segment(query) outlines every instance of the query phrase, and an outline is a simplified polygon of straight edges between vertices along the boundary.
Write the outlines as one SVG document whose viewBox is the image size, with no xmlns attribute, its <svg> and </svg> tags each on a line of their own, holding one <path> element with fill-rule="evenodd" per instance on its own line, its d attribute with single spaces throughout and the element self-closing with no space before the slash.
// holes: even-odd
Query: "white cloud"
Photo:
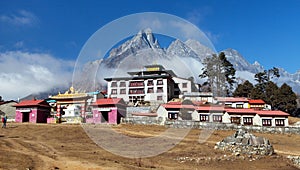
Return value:
<svg viewBox="0 0 300 170">
<path fill-rule="evenodd" d="M 161 29 L 163 24 L 162 24 L 160 20 L 156 18 L 145 18 L 141 19 L 138 25 L 138 29 L 139 28 L 143 29 L 150 28 L 154 30 L 159 30 Z"/>
<path fill-rule="evenodd" d="M 8 52 L 0 53 L 0 94 L 5 100 L 16 99 L 19 97 L 24 97 L 27 95 L 34 93 L 46 91 L 52 88 L 63 86 L 65 86 L 71 81 L 74 63 L 73 61 L 68 61 L 56 58 L 49 54 L 43 53 L 33 53 L 18 51 L 10 51 Z"/>
<path fill-rule="evenodd" d="M 15 25 L 33 25 L 38 23 L 38 17 L 36 16 L 32 13 L 28 11 L 23 10 L 19 10 L 17 14 L 5 15 L 0 15 L 0 21 Z"/>
</svg>

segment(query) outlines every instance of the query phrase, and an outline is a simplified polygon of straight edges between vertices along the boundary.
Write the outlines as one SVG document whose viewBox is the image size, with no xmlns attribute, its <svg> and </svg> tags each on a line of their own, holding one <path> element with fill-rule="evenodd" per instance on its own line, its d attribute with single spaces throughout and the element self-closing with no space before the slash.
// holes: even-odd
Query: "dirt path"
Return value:
<svg viewBox="0 0 300 170">
<path fill-rule="evenodd" d="M 283 155 L 299 155 L 300 151 L 300 136 L 295 135 L 263 134 L 256 134 L 269 138 L 271 142 L 274 141 L 274 145 L 275 151 L 279 154 L 252 161 L 247 160 L 249 159 L 233 158 L 227 153 L 213 149 L 216 142 L 233 133 L 233 131 L 215 131 L 205 143 L 201 144 L 198 141 L 201 131 L 196 129 L 191 130 L 187 136 L 180 143 L 170 150 L 154 157 L 138 159 L 125 158 L 111 153 L 98 146 L 89 138 L 80 125 L 66 125 L 24 124 L 9 124 L 7 129 L 0 129 L 0 169 L 44 169 L 48 170 L 61 169 L 65 170 L 78 169 L 142 169 L 234 169 L 296 169 Z M 167 128 L 156 126 L 119 125 L 112 128 L 116 131 L 125 135 L 133 137 L 144 138 L 158 135 L 164 132 Z"/>
</svg>

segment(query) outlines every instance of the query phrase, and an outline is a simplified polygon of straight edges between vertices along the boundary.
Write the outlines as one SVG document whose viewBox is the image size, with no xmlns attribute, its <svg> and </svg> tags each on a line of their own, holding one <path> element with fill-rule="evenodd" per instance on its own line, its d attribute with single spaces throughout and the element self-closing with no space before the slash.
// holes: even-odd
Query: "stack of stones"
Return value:
<svg viewBox="0 0 300 170">
<path fill-rule="evenodd" d="M 240 129 L 240 130 L 236 131 L 234 135 L 224 138 L 221 142 L 217 142 L 215 148 L 216 149 L 220 149 L 220 150 L 232 152 L 235 156 L 244 155 L 262 155 L 260 156 L 268 155 L 272 155 L 274 152 L 273 146 L 270 143 L 268 139 L 261 137 L 254 136 L 254 135 L 246 131 Z"/>
<path fill-rule="evenodd" d="M 287 156 L 287 158 L 291 160 L 293 164 L 297 166 L 299 169 L 300 167 L 300 156 Z"/>
</svg>

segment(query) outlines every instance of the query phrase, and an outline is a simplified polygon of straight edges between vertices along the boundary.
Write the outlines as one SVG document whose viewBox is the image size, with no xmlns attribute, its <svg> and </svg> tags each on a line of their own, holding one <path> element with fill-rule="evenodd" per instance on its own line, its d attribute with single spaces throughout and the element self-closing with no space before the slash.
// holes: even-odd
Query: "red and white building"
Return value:
<svg viewBox="0 0 300 170">
<path fill-rule="evenodd" d="M 125 102 L 135 103 L 140 102 L 148 101 L 149 102 L 156 102 L 165 103 L 174 98 L 178 98 L 181 93 L 186 92 L 192 92 L 192 89 L 195 89 L 194 85 L 190 80 L 182 78 L 177 77 L 172 70 L 165 70 L 164 66 L 158 65 L 151 65 L 149 66 L 145 66 L 145 70 L 134 72 L 128 72 L 129 77 L 120 77 L 104 78 L 107 82 L 107 89 L 108 97 L 113 98 L 123 98 Z"/>
<path fill-rule="evenodd" d="M 261 126 L 288 126 L 288 118 L 289 114 L 281 111 L 265 110 L 261 110 L 245 108 L 235 108 L 225 107 L 221 105 L 196 105 L 177 103 L 173 102 L 173 103 L 161 104 L 157 111 L 158 119 L 163 120 L 185 120 L 179 116 L 183 113 L 189 113 L 191 120 L 203 122 L 228 123 L 241 125 L 248 126 L 246 125 Z M 237 104 L 242 104 L 241 102 Z"/>
<path fill-rule="evenodd" d="M 48 103 L 44 100 L 37 100 L 33 99 L 35 100 L 24 100 L 13 106 L 16 107 L 16 111 L 15 122 L 19 122 L 19 123 L 23 122 L 40 123 L 47 123 L 47 119 L 49 115 L 50 117 L 50 107 Z"/>
<path fill-rule="evenodd" d="M 97 99 L 92 105 L 91 104 L 92 108 L 93 117 L 89 118 L 86 118 L 86 123 L 93 123 L 98 124 L 102 123 L 107 124 L 119 124 L 121 119 L 121 117 L 126 117 L 126 104 L 123 99 L 119 98 L 103 98 L 101 99 Z"/>
</svg>

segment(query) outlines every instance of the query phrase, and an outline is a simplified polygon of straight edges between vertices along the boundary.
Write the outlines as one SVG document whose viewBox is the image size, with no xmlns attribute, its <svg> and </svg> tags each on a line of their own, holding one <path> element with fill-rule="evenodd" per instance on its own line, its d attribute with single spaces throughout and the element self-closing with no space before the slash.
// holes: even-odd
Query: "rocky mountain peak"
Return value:
<svg viewBox="0 0 300 170">
<path fill-rule="evenodd" d="M 140 30 L 137 34 L 132 40 L 132 41 L 141 42 L 148 44 L 149 47 L 152 48 L 161 48 L 158 42 L 158 41 L 153 34 L 151 29 L 149 28 L 145 28 L 147 29 Z"/>
<path fill-rule="evenodd" d="M 204 59 L 210 56 L 215 53 L 213 50 L 200 43 L 199 41 L 193 39 L 189 39 L 184 43 L 193 50 L 200 58 L 203 63 Z"/>
</svg>

